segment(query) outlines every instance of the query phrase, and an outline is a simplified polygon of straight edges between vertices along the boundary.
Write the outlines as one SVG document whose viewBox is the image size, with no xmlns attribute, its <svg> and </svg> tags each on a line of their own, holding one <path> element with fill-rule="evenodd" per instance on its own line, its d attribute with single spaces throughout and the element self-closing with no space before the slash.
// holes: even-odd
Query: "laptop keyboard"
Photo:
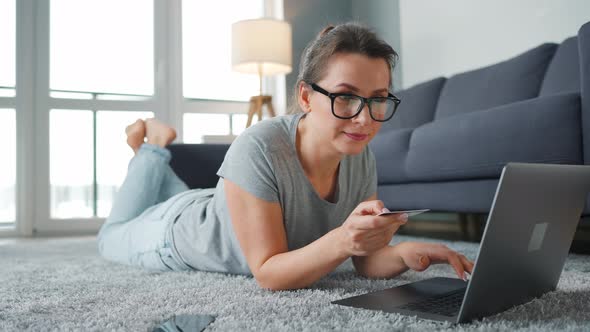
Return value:
<svg viewBox="0 0 590 332">
<path fill-rule="evenodd" d="M 399 307 L 399 309 L 437 314 L 451 317 L 458 314 L 465 294 L 466 288 L 464 288 L 452 292 L 426 299 L 422 301 L 407 304 L 403 306 Z"/>
</svg>

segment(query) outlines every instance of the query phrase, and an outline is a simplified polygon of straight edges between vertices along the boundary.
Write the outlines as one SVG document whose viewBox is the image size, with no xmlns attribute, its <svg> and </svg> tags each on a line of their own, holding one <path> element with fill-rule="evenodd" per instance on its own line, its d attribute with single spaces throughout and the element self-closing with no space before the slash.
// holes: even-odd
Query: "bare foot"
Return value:
<svg viewBox="0 0 590 332">
<path fill-rule="evenodd" d="M 176 132 L 173 128 L 166 124 L 154 118 L 150 118 L 145 120 L 146 131 L 147 143 L 157 145 L 161 147 L 165 147 L 171 143 L 176 137 Z"/>
<path fill-rule="evenodd" d="M 144 142 L 146 131 L 146 127 L 144 121 L 139 119 L 132 124 L 126 127 L 125 131 L 127 135 L 127 143 L 133 150 L 135 154 L 137 151 Z"/>
</svg>

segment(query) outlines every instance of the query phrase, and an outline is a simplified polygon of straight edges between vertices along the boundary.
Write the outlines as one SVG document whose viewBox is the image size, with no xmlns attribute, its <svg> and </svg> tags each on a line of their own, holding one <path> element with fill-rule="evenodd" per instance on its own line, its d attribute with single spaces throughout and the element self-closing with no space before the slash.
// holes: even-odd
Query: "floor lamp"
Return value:
<svg viewBox="0 0 590 332">
<path fill-rule="evenodd" d="M 292 38 L 290 24 L 284 21 L 266 18 L 261 19 L 243 20 L 232 24 L 232 67 L 234 71 L 259 75 L 259 95 L 250 98 L 247 127 L 251 125 L 253 116 L 257 115 L 260 122 L 262 118 L 262 110 L 265 105 L 270 116 L 276 116 L 272 104 L 272 96 L 262 94 L 262 76 L 290 73 L 292 69 Z"/>
</svg>

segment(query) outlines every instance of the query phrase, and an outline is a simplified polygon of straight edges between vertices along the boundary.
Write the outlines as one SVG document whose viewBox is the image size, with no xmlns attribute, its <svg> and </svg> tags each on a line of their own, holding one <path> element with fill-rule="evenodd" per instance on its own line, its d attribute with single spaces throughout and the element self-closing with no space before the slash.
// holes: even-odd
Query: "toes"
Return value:
<svg viewBox="0 0 590 332">
<path fill-rule="evenodd" d="M 127 126 L 125 130 L 126 134 L 130 135 L 136 133 L 145 133 L 145 125 L 143 120 L 139 119 L 132 124 Z"/>
</svg>

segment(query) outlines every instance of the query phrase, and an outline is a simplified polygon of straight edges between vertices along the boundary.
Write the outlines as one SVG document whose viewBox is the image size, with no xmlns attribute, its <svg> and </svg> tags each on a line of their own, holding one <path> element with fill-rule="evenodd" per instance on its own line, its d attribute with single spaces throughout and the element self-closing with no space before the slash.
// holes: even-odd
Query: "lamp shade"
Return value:
<svg viewBox="0 0 590 332">
<path fill-rule="evenodd" d="M 288 22 L 272 19 L 265 18 L 263 19 L 243 20 L 232 24 L 232 64 L 233 70 L 244 73 L 249 73 L 265 75 L 270 75 L 288 73 L 292 71 L 292 36 L 291 27 Z"/>
</svg>

